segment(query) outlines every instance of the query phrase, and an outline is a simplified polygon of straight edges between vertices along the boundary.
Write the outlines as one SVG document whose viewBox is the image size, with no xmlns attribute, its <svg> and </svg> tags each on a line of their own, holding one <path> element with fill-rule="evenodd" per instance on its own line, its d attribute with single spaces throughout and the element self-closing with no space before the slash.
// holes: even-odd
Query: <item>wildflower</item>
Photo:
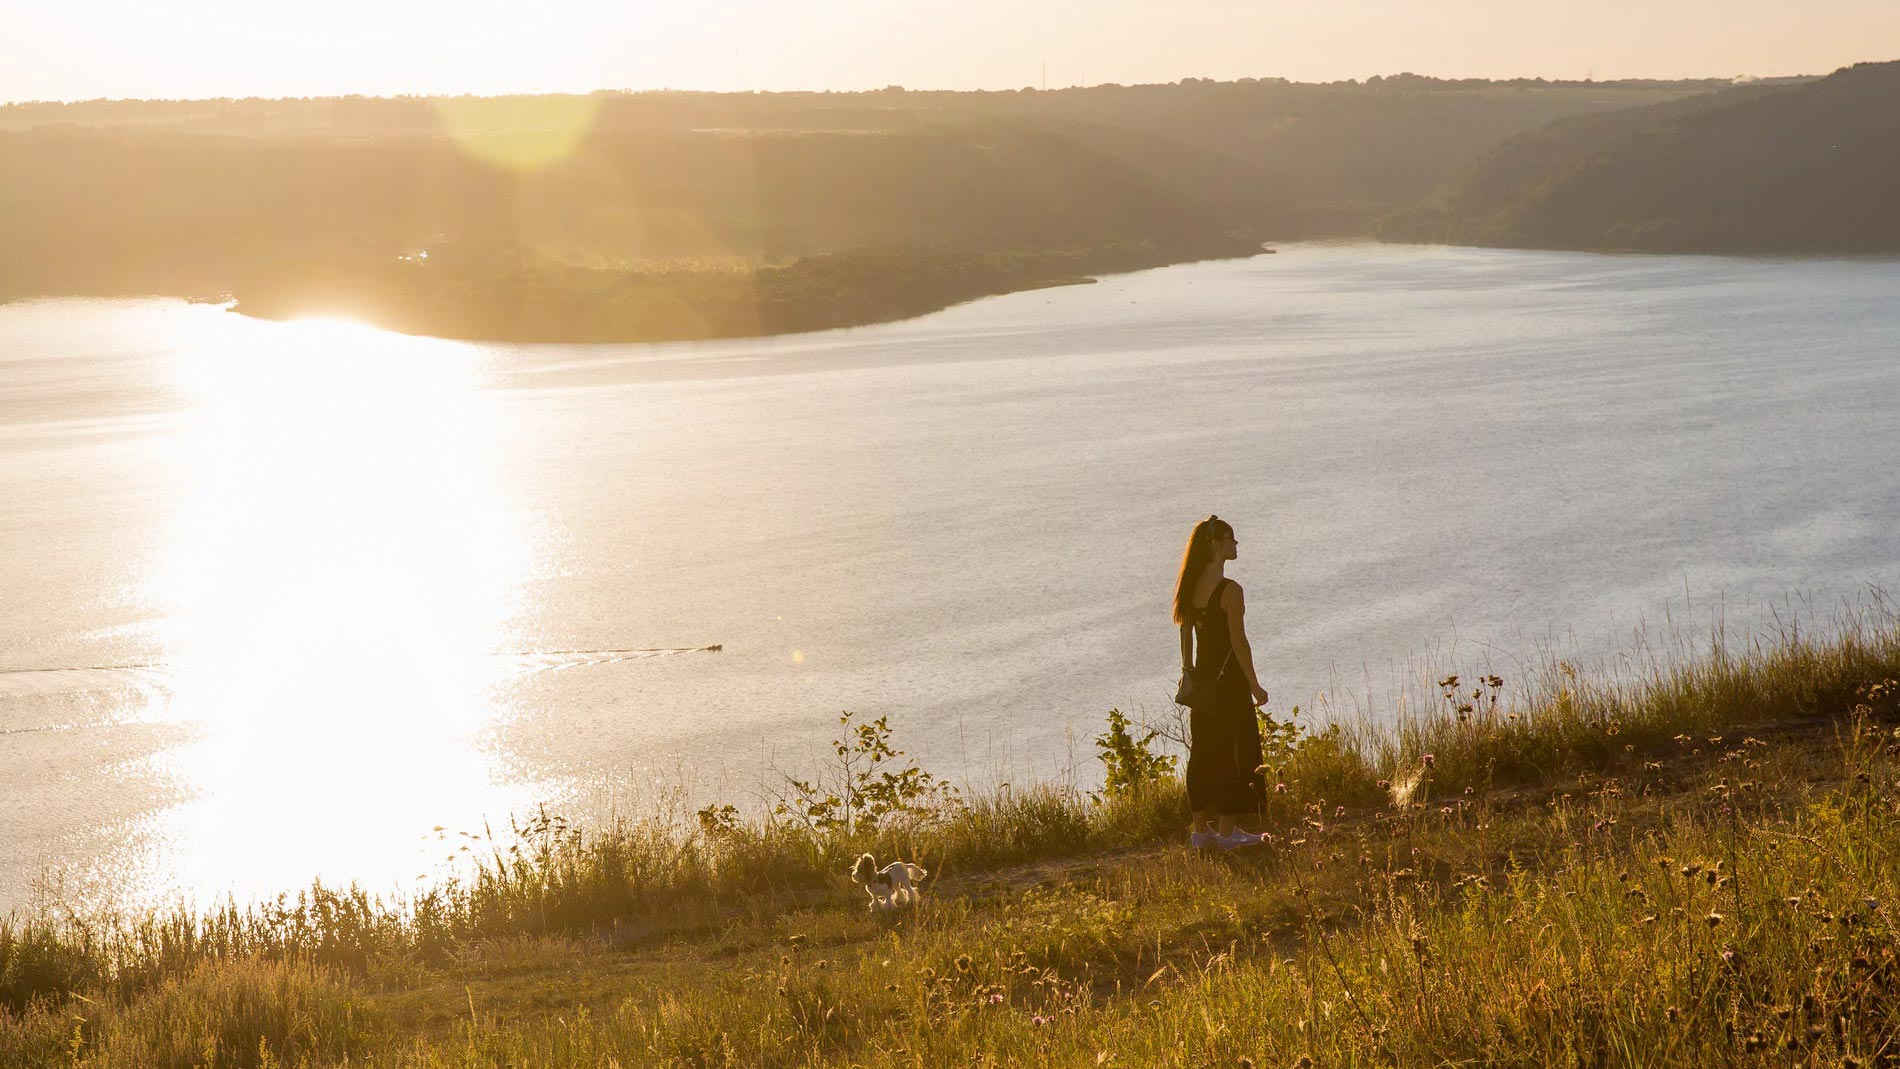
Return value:
<svg viewBox="0 0 1900 1069">
<path fill-rule="evenodd" d="M 1294 1064 L 1295 1069 L 1313 1069 L 1315 1063 L 1310 1057 L 1302 1055 Z"/>
<path fill-rule="evenodd" d="M 1346 808 L 1342 805 L 1335 806 L 1334 815 L 1335 820 L 1343 818 L 1346 814 Z"/>
<path fill-rule="evenodd" d="M 1435 767 L 1435 755 L 1432 753 L 1427 753 L 1422 756 L 1421 760 L 1424 767 L 1429 768 Z"/>
<path fill-rule="evenodd" d="M 963 974 L 969 974 L 973 968 L 973 963 L 971 958 L 966 954 L 961 954 L 955 959 L 954 964 L 957 971 Z"/>
<path fill-rule="evenodd" d="M 1284 782 L 1276 782 L 1273 789 L 1275 794 L 1283 794 L 1288 792 L 1288 785 Z"/>
<path fill-rule="evenodd" d="M 1376 782 L 1376 787 L 1382 791 L 1386 791 L 1390 789 L 1391 785 L 1390 781 L 1385 779 L 1381 779 Z"/>
<path fill-rule="evenodd" d="M 1000 992 L 992 992 L 987 1000 L 991 1004 L 996 1004 L 1004 1001 L 1004 995 Z"/>
<path fill-rule="evenodd" d="M 1724 922 L 1724 917 L 1718 912 L 1713 911 L 1704 917 L 1704 922 L 1708 927 L 1713 928 L 1720 926 Z"/>
</svg>

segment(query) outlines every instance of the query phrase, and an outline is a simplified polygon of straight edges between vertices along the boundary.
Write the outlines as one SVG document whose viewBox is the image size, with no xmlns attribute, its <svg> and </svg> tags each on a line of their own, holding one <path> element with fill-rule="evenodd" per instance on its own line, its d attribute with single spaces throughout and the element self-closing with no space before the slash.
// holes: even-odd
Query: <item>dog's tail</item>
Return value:
<svg viewBox="0 0 1900 1069">
<path fill-rule="evenodd" d="M 853 880 L 859 883 L 868 883 L 877 874 L 873 856 L 867 852 L 858 857 L 851 871 Z"/>
</svg>

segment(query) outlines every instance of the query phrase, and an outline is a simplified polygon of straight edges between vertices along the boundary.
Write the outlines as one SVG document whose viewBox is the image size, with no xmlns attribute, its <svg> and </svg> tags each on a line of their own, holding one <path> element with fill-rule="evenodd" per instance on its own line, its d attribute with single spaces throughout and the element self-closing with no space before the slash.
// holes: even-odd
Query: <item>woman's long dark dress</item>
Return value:
<svg viewBox="0 0 1900 1069">
<path fill-rule="evenodd" d="M 1194 645 L 1196 669 L 1219 674 L 1209 699 L 1190 708 L 1190 748 L 1186 772 L 1186 785 L 1192 810 L 1199 813 L 1252 814 L 1263 808 L 1265 795 L 1261 736 L 1249 685 L 1237 660 L 1229 658 L 1233 649 L 1227 614 L 1219 605 L 1225 585 L 1232 580 L 1221 580 L 1194 621 Z"/>
</svg>

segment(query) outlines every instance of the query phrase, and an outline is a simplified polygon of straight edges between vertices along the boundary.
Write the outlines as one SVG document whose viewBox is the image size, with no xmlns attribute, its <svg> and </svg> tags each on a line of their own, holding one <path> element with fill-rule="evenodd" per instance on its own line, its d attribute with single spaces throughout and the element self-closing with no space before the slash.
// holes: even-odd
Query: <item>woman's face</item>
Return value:
<svg viewBox="0 0 1900 1069">
<path fill-rule="evenodd" d="M 1223 560 L 1233 560 L 1237 558 L 1237 539 L 1233 534 L 1229 533 L 1224 535 L 1216 535 L 1213 545 L 1217 558 Z"/>
</svg>

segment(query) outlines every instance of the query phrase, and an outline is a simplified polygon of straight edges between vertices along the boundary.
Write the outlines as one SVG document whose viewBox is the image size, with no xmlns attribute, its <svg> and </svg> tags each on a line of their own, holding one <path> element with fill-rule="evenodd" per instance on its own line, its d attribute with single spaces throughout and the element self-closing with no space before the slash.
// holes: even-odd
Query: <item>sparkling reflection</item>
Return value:
<svg viewBox="0 0 1900 1069">
<path fill-rule="evenodd" d="M 163 638 L 174 687 L 170 715 L 194 728 L 194 741 L 153 759 L 192 799 L 159 818 L 152 859 L 180 893 L 247 895 L 301 885 L 314 876 L 378 882 L 412 878 L 433 859 L 418 834 L 438 824 L 499 816 L 519 801 L 494 782 L 477 742 L 502 665 L 494 656 L 509 614 L 523 550 L 495 477 L 496 411 L 481 387 L 481 353 L 469 346 L 398 336 L 339 321 L 306 321 L 288 324 L 241 323 L 224 346 L 199 346 L 178 354 L 179 387 L 190 405 L 169 514 L 168 550 L 153 600 L 168 607 Z"/>
</svg>

